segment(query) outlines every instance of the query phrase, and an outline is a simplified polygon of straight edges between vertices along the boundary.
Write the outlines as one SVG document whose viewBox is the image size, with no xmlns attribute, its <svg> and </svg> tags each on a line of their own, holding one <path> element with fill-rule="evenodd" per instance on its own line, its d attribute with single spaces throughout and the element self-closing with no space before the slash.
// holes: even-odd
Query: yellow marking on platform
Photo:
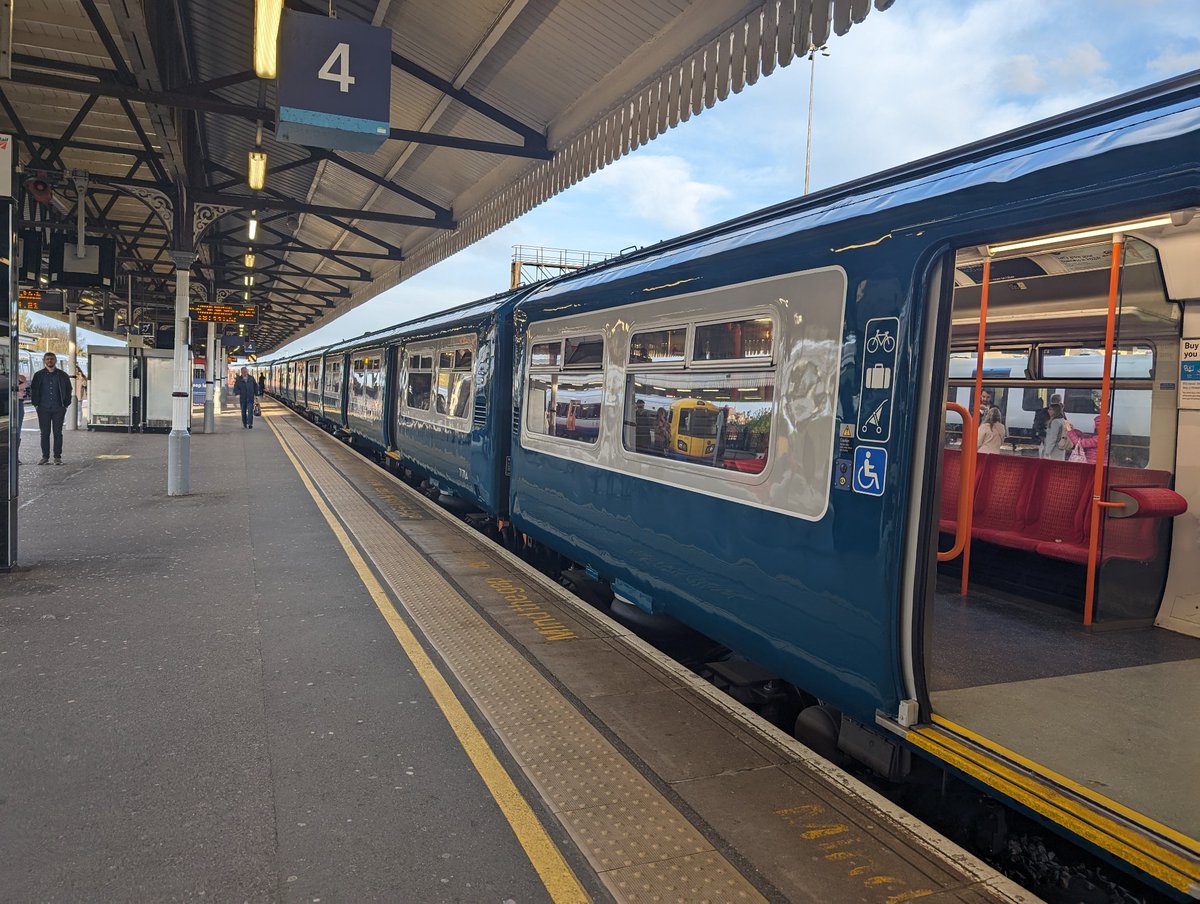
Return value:
<svg viewBox="0 0 1200 904">
<path fill-rule="evenodd" d="M 965 746 L 937 728 L 924 727 L 908 731 L 906 739 L 964 773 L 993 788 L 1020 804 L 1052 820 L 1080 837 L 1126 861 L 1162 882 L 1181 891 L 1189 892 L 1197 883 L 1197 866 L 1146 837 L 1124 827 L 1096 811 L 1090 811 L 1049 787 L 1042 786 L 996 759 L 981 760 L 981 754 Z"/>
<path fill-rule="evenodd" d="M 838 814 L 822 804 L 812 803 L 779 809 L 774 812 L 788 824 L 800 830 L 800 838 L 824 853 L 819 855 L 828 862 L 842 864 L 846 869 L 846 878 L 857 881 L 864 889 L 896 891 L 884 900 L 886 904 L 896 904 L 933 894 L 935 890 L 927 888 L 902 888 L 908 882 L 881 871 L 865 848 L 867 843 L 857 828 L 846 823 L 833 820 Z"/>
<path fill-rule="evenodd" d="M 1200 842 L 1115 801 L 975 732 L 936 714 L 931 714 L 931 722 L 973 741 L 983 747 L 1030 770 L 1105 808 L 1117 813 L 1133 822 L 1182 846 L 1200 856 Z"/>
<path fill-rule="evenodd" d="M 489 578 L 486 583 L 505 599 L 510 609 L 515 613 L 528 619 L 542 636 L 552 641 L 576 639 L 577 635 L 569 628 L 545 610 L 539 607 L 529 598 L 525 589 L 505 578 Z"/>
<path fill-rule="evenodd" d="M 97 460 L 125 460 L 131 458 L 131 454 L 100 454 L 95 456 Z"/>
<path fill-rule="evenodd" d="M 268 423 L 372 599 L 433 697 L 469 758 L 508 822 L 547 891 L 555 902 L 586 902 L 590 899 L 540 822 L 440 672 L 422 648 L 334 514 L 329 508 L 276 426 Z"/>
</svg>

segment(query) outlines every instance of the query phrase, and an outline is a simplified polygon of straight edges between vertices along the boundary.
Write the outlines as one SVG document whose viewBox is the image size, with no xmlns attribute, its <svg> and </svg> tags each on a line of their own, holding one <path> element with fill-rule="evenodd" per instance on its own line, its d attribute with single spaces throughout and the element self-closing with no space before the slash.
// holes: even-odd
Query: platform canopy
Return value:
<svg viewBox="0 0 1200 904">
<path fill-rule="evenodd" d="M 279 347 L 469 245 L 628 152 L 829 40 L 894 0 L 402 0 L 286 0 L 287 9 L 392 29 L 390 136 L 372 155 L 302 146 L 276 140 L 276 82 L 258 79 L 252 66 L 255 0 L 13 0 L 13 22 L 0 21 L 0 128 L 13 133 L 18 151 L 21 225 L 43 235 L 74 233 L 78 200 L 84 198 L 87 234 L 115 238 L 119 277 L 108 293 L 85 293 L 80 319 L 104 322 L 103 311 L 132 306 L 134 322 L 170 321 L 174 275 L 172 251 L 196 252 L 192 283 L 204 302 L 257 305 L 257 324 L 244 327 L 260 353 Z M 265 186 L 254 192 L 247 185 L 248 152 L 258 145 L 268 155 Z"/>
</svg>

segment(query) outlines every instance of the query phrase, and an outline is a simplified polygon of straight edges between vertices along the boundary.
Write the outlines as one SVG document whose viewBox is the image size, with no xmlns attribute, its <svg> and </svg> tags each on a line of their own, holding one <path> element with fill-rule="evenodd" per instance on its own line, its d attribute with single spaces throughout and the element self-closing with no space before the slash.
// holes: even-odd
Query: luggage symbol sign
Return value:
<svg viewBox="0 0 1200 904">
<path fill-rule="evenodd" d="M 898 351 L 899 320 L 895 316 L 869 319 L 864 332 L 864 347 L 862 380 L 856 438 L 861 441 L 880 443 L 889 442 L 891 429 L 894 373 Z"/>
</svg>

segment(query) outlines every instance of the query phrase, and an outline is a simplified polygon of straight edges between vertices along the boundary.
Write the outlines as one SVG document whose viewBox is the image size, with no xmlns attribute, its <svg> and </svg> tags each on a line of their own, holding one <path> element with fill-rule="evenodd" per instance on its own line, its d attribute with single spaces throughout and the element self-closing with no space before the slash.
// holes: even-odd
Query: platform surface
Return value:
<svg viewBox="0 0 1200 904">
<path fill-rule="evenodd" d="M 192 436 L 192 496 L 166 498 L 166 437 L 112 433 L 69 433 L 63 466 L 22 468 L 20 571 L 0 578 L 0 885 L 7 900 L 468 901 L 614 900 L 878 902 L 1035 900 L 796 744 L 455 521 L 355 453 L 273 402 L 251 432 L 225 414 L 217 434 Z"/>
</svg>

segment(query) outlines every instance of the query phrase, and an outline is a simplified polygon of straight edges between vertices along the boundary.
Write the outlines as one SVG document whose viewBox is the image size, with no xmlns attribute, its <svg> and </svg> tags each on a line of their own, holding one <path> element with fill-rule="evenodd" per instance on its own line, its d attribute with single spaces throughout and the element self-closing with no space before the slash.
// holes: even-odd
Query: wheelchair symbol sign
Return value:
<svg viewBox="0 0 1200 904">
<path fill-rule="evenodd" d="M 855 450 L 853 466 L 853 478 L 852 487 L 854 492 L 877 497 L 883 495 L 885 486 L 887 462 L 887 450 L 881 447 L 859 446 Z"/>
</svg>

